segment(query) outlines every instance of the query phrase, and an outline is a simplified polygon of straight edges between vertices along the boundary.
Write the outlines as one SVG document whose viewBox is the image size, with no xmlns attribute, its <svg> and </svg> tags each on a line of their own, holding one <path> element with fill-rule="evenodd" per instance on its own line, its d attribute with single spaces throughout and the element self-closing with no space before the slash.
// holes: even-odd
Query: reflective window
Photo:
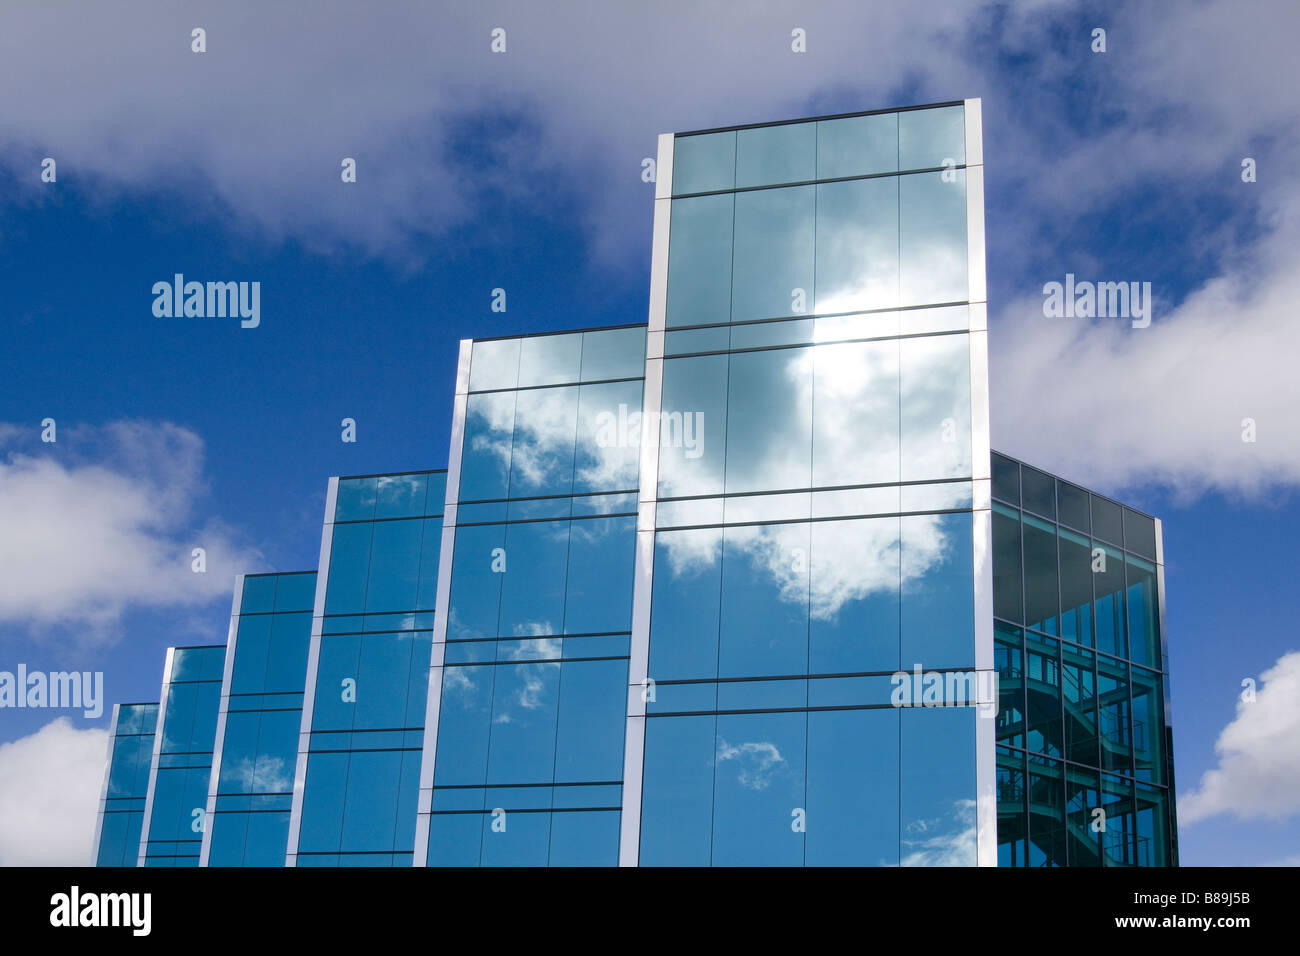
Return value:
<svg viewBox="0 0 1300 956">
<path fill-rule="evenodd" d="M 718 133 L 676 137 L 674 141 L 672 193 L 681 194 L 731 189 L 735 186 L 736 160 L 736 134 L 733 130 Z"/>
<path fill-rule="evenodd" d="M 902 111 L 898 115 L 899 168 L 903 170 L 936 168 L 947 165 L 965 165 L 965 130 L 964 109 L 961 105 L 948 107 Z"/>
<path fill-rule="evenodd" d="M 971 473 L 969 338 L 966 334 L 900 339 L 901 393 L 901 481 L 915 481 L 954 477 L 969 477 Z"/>
<path fill-rule="evenodd" d="M 900 864 L 904 866 L 974 866 L 976 862 L 975 777 L 975 709 L 967 707 L 901 708 L 899 779 Z"/>
<path fill-rule="evenodd" d="M 774 488 L 807 488 L 811 485 L 812 377 L 812 352 L 806 348 L 733 354 L 730 359 L 726 428 L 726 493 L 732 493 Z"/>
<path fill-rule="evenodd" d="M 896 307 L 899 299 L 899 181 L 895 176 L 821 184 L 816 187 L 816 312 L 837 313 Z"/>
<path fill-rule="evenodd" d="M 901 666 L 910 667 L 918 663 L 927 668 L 974 666 L 973 551 L 970 513 L 904 516 L 901 520 Z"/>
<path fill-rule="evenodd" d="M 817 122 L 817 178 L 825 179 L 895 172 L 898 168 L 898 113 L 886 113 Z"/>
<path fill-rule="evenodd" d="M 948 302 L 963 302 L 969 298 L 969 281 L 967 256 L 965 170 L 958 170 L 953 174 L 923 173 L 899 177 L 900 269 L 900 305 L 906 306 Z M 945 175 L 951 175 L 954 181 L 945 181 Z"/>
<path fill-rule="evenodd" d="M 727 322 L 731 314 L 732 266 L 732 239 L 735 199 L 732 194 L 672 200 L 671 235 L 666 315 L 666 326 L 701 325 Z"/>
<path fill-rule="evenodd" d="M 1125 560 L 1127 585 L 1126 594 L 1130 660 L 1153 667 L 1158 667 L 1161 663 L 1155 567 L 1139 558 L 1129 557 Z"/>
<path fill-rule="evenodd" d="M 899 479 L 900 461 L 899 438 L 899 346 L 896 340 L 819 346 L 812 350 L 812 486 L 821 487 L 894 482 Z M 790 435 L 792 443 L 800 436 Z"/>
<path fill-rule="evenodd" d="M 799 182 L 807 182 L 816 179 L 817 123 L 793 123 L 739 130 L 736 135 L 736 188 Z"/>
<path fill-rule="evenodd" d="M 814 219 L 816 196 L 813 185 L 735 193 L 735 224 L 734 269 L 731 276 L 731 320 L 738 321 L 786 316 L 811 309 L 814 286 Z M 674 228 L 670 255 L 674 252 L 677 234 Z M 726 321 L 725 316 L 706 321 Z"/>
<path fill-rule="evenodd" d="M 899 863 L 899 728 L 899 709 L 886 709 L 813 712 L 807 715 L 807 822 L 805 864 L 811 866 L 891 866 Z"/>
</svg>

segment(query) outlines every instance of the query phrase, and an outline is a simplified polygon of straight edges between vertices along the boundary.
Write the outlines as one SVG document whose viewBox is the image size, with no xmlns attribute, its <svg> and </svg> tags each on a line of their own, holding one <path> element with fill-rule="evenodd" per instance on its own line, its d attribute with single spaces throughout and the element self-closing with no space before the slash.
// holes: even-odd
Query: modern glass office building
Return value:
<svg viewBox="0 0 1300 956">
<path fill-rule="evenodd" d="M 203 670 L 210 688 L 190 719 L 184 754 L 203 787 L 160 786 L 179 758 L 176 648 L 169 657 L 146 805 L 138 855 L 141 864 L 464 866 L 493 865 L 1170 865 L 1176 863 L 1160 530 L 1153 518 L 990 451 L 980 101 L 663 136 L 659 139 L 649 315 L 646 324 L 461 342 L 446 470 L 330 479 L 318 573 L 244 576 L 237 584 L 228 648 Z M 105 800 L 132 798 L 127 730 L 116 731 Z M 117 863 L 130 829 L 101 823 L 97 860 Z"/>
</svg>

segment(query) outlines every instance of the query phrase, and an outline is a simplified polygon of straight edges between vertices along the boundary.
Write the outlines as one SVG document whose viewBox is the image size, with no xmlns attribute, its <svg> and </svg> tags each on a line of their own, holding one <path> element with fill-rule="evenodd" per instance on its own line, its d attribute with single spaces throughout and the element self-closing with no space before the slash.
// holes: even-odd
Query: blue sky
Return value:
<svg viewBox="0 0 1300 956">
<path fill-rule="evenodd" d="M 1300 123 L 1300 95 L 1286 76 L 1298 13 L 1290 3 L 1180 3 L 1176 17 L 1135 4 L 955 3 L 879 12 L 858 4 L 660 4 L 628 11 L 597 3 L 438 5 L 246 4 L 196 11 L 142 1 L 111 12 L 58 4 L 0 13 L 0 90 L 23 90 L 0 101 L 0 575 L 0 668 L 104 670 L 107 703 L 155 699 L 166 645 L 224 642 L 234 573 L 315 568 L 327 477 L 444 466 L 458 338 L 645 321 L 653 187 L 639 173 L 660 132 L 976 97 L 983 98 L 994 446 L 1124 499 L 1164 520 L 1179 795 L 1191 794 L 1181 835 L 1184 864 L 1300 862 L 1300 671 L 1295 541 L 1300 534 L 1300 388 L 1294 378 L 1300 191 L 1288 169 Z M 0 863 L 85 860 L 108 722 L 6 709 L 0 728 Z M 1070 273 L 1097 280 L 1151 281 L 1157 302 L 1152 326 L 1043 318 L 1041 287 Z M 261 281 L 261 326 L 245 330 L 233 319 L 155 318 L 151 285 L 180 272 L 193 279 Z M 193 546 L 208 549 L 207 575 L 188 573 Z M 1243 678 L 1261 685 L 1256 703 L 1238 705 Z M 358 160 L 357 183 L 339 181 L 342 157 Z M 357 420 L 358 443 L 340 442 L 341 418 Z M 190 52 L 192 27 L 207 29 L 207 53 Z M 40 443 L 40 421 L 56 419 L 58 443 Z M 507 52 L 490 53 L 490 30 L 507 29 Z M 807 30 L 808 53 L 790 52 L 792 28 Z M 40 182 L 41 159 L 57 160 L 57 183 Z M 1242 158 L 1257 159 L 1258 182 L 1241 182 Z M 495 287 L 507 289 L 508 312 L 489 309 Z M 1107 29 L 1107 52 L 1091 52 L 1094 27 Z M 1239 440 L 1245 417 L 1257 420 L 1258 441 Z"/>
</svg>

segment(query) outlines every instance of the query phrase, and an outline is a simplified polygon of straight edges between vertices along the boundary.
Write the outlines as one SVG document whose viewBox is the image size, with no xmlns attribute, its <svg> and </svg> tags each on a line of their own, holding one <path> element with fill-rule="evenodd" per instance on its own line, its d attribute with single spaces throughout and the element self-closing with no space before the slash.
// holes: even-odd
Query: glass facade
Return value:
<svg viewBox="0 0 1300 956">
<path fill-rule="evenodd" d="M 171 648 L 168 652 L 161 695 L 148 792 L 142 826 L 143 834 L 139 848 L 140 866 L 198 866 L 205 826 L 207 799 L 226 647 L 216 646 Z"/>
<path fill-rule="evenodd" d="M 436 741 L 426 753 L 432 775 L 424 795 L 427 866 L 614 865 L 618 860 L 624 736 L 646 328 L 634 327 L 471 343 L 466 390 L 457 405 L 465 409 L 453 514 L 443 541 L 451 556 L 446 622 L 436 633 L 431 685 L 438 694 Z"/>
<path fill-rule="evenodd" d="M 1014 866 L 1163 866 L 1177 864 L 1167 655 L 1159 592 L 1163 572 L 1157 523 L 1152 518 L 997 453 L 993 457 L 994 606 L 1000 701 L 997 736 L 999 865 Z"/>
<path fill-rule="evenodd" d="M 305 771 L 296 834 L 291 823 L 290 850 L 299 866 L 410 866 L 413 857 L 416 807 L 427 688 L 427 677 L 447 473 L 437 471 L 338 479 L 325 529 L 321 614 L 313 620 L 308 678 L 315 688 L 301 722 L 307 745 L 298 763 Z"/>
<path fill-rule="evenodd" d="M 243 576 L 238 607 L 233 615 L 216 732 L 219 755 L 208 792 L 208 829 L 205 835 L 204 864 L 214 866 L 283 866 L 285 859 L 317 572 L 250 575 Z"/>
<path fill-rule="evenodd" d="M 681 441 L 665 426 L 658 445 L 653 503 L 653 550 L 644 570 L 651 582 L 638 862 L 644 865 L 974 865 L 976 861 L 976 725 L 973 707 L 900 708 L 892 704 L 893 674 L 918 667 L 935 672 L 976 669 L 975 478 L 987 476 L 988 463 L 975 460 L 986 410 L 973 409 L 972 376 L 985 374 L 972 355 L 963 105 L 679 136 L 674 141 L 659 414 L 665 423 L 683 422 Z"/>
<path fill-rule="evenodd" d="M 115 705 L 108 745 L 108 761 L 100 804 L 94 859 L 97 866 L 135 866 L 138 860 L 142 823 L 148 790 L 158 707 L 156 703 Z"/>
<path fill-rule="evenodd" d="M 979 101 L 660 137 L 648 324 L 461 342 L 447 470 L 330 479 L 318 571 L 241 577 L 227 647 L 170 651 L 151 765 L 141 764 L 153 721 L 124 705 L 115 726 L 96 856 L 105 866 L 130 860 L 134 840 L 140 863 L 319 866 L 743 866 L 1176 865 L 1177 854 L 1160 525 L 1150 517 L 990 450 Z"/>
</svg>

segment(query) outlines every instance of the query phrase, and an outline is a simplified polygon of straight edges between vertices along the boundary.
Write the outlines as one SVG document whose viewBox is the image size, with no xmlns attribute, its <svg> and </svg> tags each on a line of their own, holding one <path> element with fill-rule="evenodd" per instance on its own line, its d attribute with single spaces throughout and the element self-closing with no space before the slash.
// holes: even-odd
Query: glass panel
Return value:
<svg viewBox="0 0 1300 956">
<path fill-rule="evenodd" d="M 1058 592 L 1058 580 L 1056 536 L 1054 526 L 1025 515 L 1023 523 L 1023 538 L 1025 585 L 1026 623 L 1031 627 L 1052 634 L 1057 634 Z"/>
<path fill-rule="evenodd" d="M 469 388 L 473 391 L 489 389 L 511 389 L 517 387 L 521 341 L 517 338 L 503 340 L 475 341 L 472 346 Z"/>
<path fill-rule="evenodd" d="M 730 332 L 728 326 L 714 326 L 714 327 L 667 332 L 665 338 L 665 354 L 669 355 L 725 351 L 729 348 Z"/>
<path fill-rule="evenodd" d="M 1137 778 L 1152 783 L 1165 783 L 1165 755 L 1164 738 L 1165 728 L 1161 698 L 1161 680 L 1158 674 L 1134 666 L 1132 674 L 1133 718 L 1133 740 Z"/>
<path fill-rule="evenodd" d="M 505 573 L 501 574 L 502 586 L 499 633 L 503 636 L 535 636 L 561 633 L 563 624 L 569 529 L 569 522 L 536 522 L 506 526 Z"/>
<path fill-rule="evenodd" d="M 1060 761 L 1031 758 L 1029 764 L 1030 853 L 1029 866 L 1067 866 L 1064 779 L 1063 769 Z"/>
<path fill-rule="evenodd" d="M 817 123 L 793 123 L 741 130 L 737 132 L 736 149 L 736 188 L 796 182 L 807 182 L 816 179 Z"/>
<path fill-rule="evenodd" d="M 1022 867 L 1028 865 L 1027 852 L 1028 817 L 1027 806 L 1025 756 L 999 746 L 996 759 L 996 783 L 998 822 L 998 867 Z"/>
<path fill-rule="evenodd" d="M 731 300 L 731 320 L 736 321 L 788 316 L 809 310 L 814 294 L 815 186 L 800 186 L 735 194 L 735 245 Z M 674 230 L 672 250 L 676 249 L 677 236 Z"/>
<path fill-rule="evenodd" d="M 1082 489 L 1062 481 L 1057 481 L 1058 512 L 1061 523 L 1068 525 L 1086 534 L 1090 531 L 1090 521 L 1089 494 Z"/>
<path fill-rule="evenodd" d="M 1158 601 L 1156 591 L 1155 567 L 1140 559 L 1130 557 L 1125 560 L 1127 585 L 1126 596 L 1130 660 L 1151 667 L 1159 667 L 1161 663 L 1158 621 Z"/>
<path fill-rule="evenodd" d="M 893 482 L 898 480 L 900 464 L 899 439 L 899 347 L 896 340 L 819 346 L 813 349 L 812 430 L 812 486 L 817 487 Z"/>
<path fill-rule="evenodd" d="M 713 822 L 715 739 L 715 716 L 647 718 L 639 863 L 644 866 L 706 866 L 710 864 Z"/>
<path fill-rule="evenodd" d="M 511 463 L 511 444 L 515 423 L 516 393 L 504 392 L 468 396 L 460 482 L 460 500 L 498 499 L 506 497 Z"/>
<path fill-rule="evenodd" d="M 803 864 L 804 831 L 794 826 L 800 810 L 805 810 L 805 758 L 807 743 L 806 714 L 799 713 L 724 715 L 717 717 L 716 766 L 713 823 L 713 866 L 795 866 Z"/>
<path fill-rule="evenodd" d="M 574 493 L 633 490 L 638 484 L 639 457 L 642 428 L 641 408 L 643 385 L 641 381 L 624 382 L 581 386 L 577 416 L 577 440 L 574 461 Z"/>
<path fill-rule="evenodd" d="M 577 430 L 579 388 L 574 387 L 536 389 L 518 392 L 514 416 L 514 430 L 508 493 L 512 497 L 568 494 L 572 492 L 575 445 Z"/>
<path fill-rule="evenodd" d="M 1020 514 L 995 503 L 993 510 L 993 550 L 994 616 L 1019 623 L 1023 622 L 1023 603 Z"/>
<path fill-rule="evenodd" d="M 240 613 L 247 614 L 272 611 L 274 607 L 274 599 L 276 587 L 276 576 L 272 575 L 245 576 L 241 598 Z"/>
<path fill-rule="evenodd" d="M 899 302 L 899 185 L 896 176 L 817 185 L 816 260 L 816 311 L 820 314 L 894 308 Z"/>
<path fill-rule="evenodd" d="M 574 634 L 630 631 L 635 549 L 635 517 L 576 520 L 570 526 L 567 577 L 565 583 L 564 632 Z"/>
<path fill-rule="evenodd" d="M 478 866 L 480 862 L 480 849 L 484 829 L 482 815 L 470 813 L 456 813 L 440 814 L 431 815 L 427 861 L 427 866 Z"/>
<path fill-rule="evenodd" d="M 1155 559 L 1155 527 L 1153 519 L 1126 508 L 1123 513 L 1124 529 L 1125 538 L 1124 545 L 1126 549 L 1153 560 Z"/>
<path fill-rule="evenodd" d="M 942 335 L 900 340 L 901 390 L 901 481 L 915 481 L 954 477 L 968 477 L 972 474 L 971 454 L 969 335 Z"/>
<path fill-rule="evenodd" d="M 1135 847 L 1135 821 L 1132 785 L 1108 774 L 1102 774 L 1102 807 L 1105 812 L 1106 829 L 1102 835 L 1104 866 L 1131 866 L 1137 864 L 1137 855 Z"/>
<path fill-rule="evenodd" d="M 1130 706 L 1127 665 L 1104 658 L 1098 658 L 1098 689 L 1101 706 L 1099 713 L 1099 734 L 1102 758 L 1101 768 L 1128 775 L 1132 775 L 1132 748 L 1130 730 Z"/>
<path fill-rule="evenodd" d="M 938 168 L 947 164 L 964 165 L 965 120 L 963 106 L 902 111 L 898 115 L 899 166 L 901 170 Z"/>
<path fill-rule="evenodd" d="M 900 306 L 968 301 L 969 281 L 967 256 L 965 170 L 958 170 L 954 173 L 923 173 L 899 177 L 900 267 Z M 944 175 L 952 176 L 954 181 L 944 181 Z"/>
<path fill-rule="evenodd" d="M 1025 632 L 1027 711 L 1027 749 L 1056 757 L 1062 756 L 1062 712 L 1061 689 L 1057 641 Z"/>
<path fill-rule="evenodd" d="M 551 827 L 549 845 L 549 866 L 617 866 L 619 850 L 619 812 L 604 811 L 600 812 L 559 812 L 551 814 Z"/>
<path fill-rule="evenodd" d="M 824 674 L 895 670 L 899 663 L 900 593 L 900 529 L 898 517 L 811 523 L 811 553 L 809 642 L 810 672 Z"/>
<path fill-rule="evenodd" d="M 1169 866 L 1167 795 L 1164 790 L 1139 783 L 1135 788 L 1137 861 L 1139 866 Z"/>
<path fill-rule="evenodd" d="M 1123 545 L 1122 509 L 1119 505 L 1097 496 L 1091 496 L 1093 535 L 1116 545 Z"/>
<path fill-rule="evenodd" d="M 721 626 L 718 671 L 720 677 L 740 677 L 802 674 L 807 672 L 809 615 L 809 524 L 799 524 L 729 527 L 724 530 L 724 553 L 722 565 Z"/>
<path fill-rule="evenodd" d="M 811 481 L 812 413 L 812 351 L 805 348 L 734 354 L 730 358 L 728 389 L 726 445 L 726 493 L 807 488 Z"/>
<path fill-rule="evenodd" d="M 675 137 L 674 142 L 672 177 L 672 194 L 704 192 L 734 188 L 736 160 L 736 131 L 726 131 L 717 133 Z"/>
<path fill-rule="evenodd" d="M 999 707 L 997 717 L 997 741 L 1016 747 L 1025 747 L 1025 677 L 1023 639 L 1020 629 L 995 624 L 995 666 L 998 672 Z"/>
<path fill-rule="evenodd" d="M 491 720 L 494 676 L 500 668 L 489 665 L 463 667 L 448 667 L 444 669 L 435 772 L 435 785 L 482 785 L 486 780 L 489 735 L 492 727 Z"/>
<path fill-rule="evenodd" d="M 1100 795 L 1098 789 L 1098 774 L 1068 767 L 1066 778 L 1067 847 L 1070 866 L 1100 867 L 1101 863 L 1101 836 L 1106 822 L 1100 813 Z"/>
<path fill-rule="evenodd" d="M 1022 470 L 1023 505 L 1026 509 L 1048 518 L 1055 518 L 1055 479 L 1051 476 L 1025 465 Z"/>
<path fill-rule="evenodd" d="M 720 494 L 723 490 L 727 404 L 728 355 L 718 355 L 668 360 L 664 362 L 662 401 L 663 415 L 678 415 L 681 423 L 681 440 L 675 445 L 661 446 L 659 453 L 659 497 L 670 497 Z M 692 423 L 688 446 L 686 426 L 688 421 Z"/>
<path fill-rule="evenodd" d="M 384 752 L 359 752 L 350 754 L 340 849 L 354 851 L 393 851 L 402 754 L 398 752 Z"/>
<path fill-rule="evenodd" d="M 367 587 L 366 610 L 372 612 L 414 610 L 418 591 L 423 518 L 375 522 L 374 526 Z"/>
<path fill-rule="evenodd" d="M 1059 533 L 1059 543 L 1061 603 L 1061 637 L 1085 645 L 1092 645 L 1092 623 L 1091 619 L 1093 564 L 1089 538 L 1061 529 Z"/>
<path fill-rule="evenodd" d="M 587 382 L 623 378 L 638 378 L 644 376 L 644 361 L 646 338 L 646 329 L 639 327 L 632 328 L 596 330 L 582 333 L 581 381 Z"/>
<path fill-rule="evenodd" d="M 907 516 L 900 519 L 901 535 L 901 665 L 907 668 L 919 663 L 926 669 L 974 666 L 973 554 L 971 515 L 967 513 Z"/>
<path fill-rule="evenodd" d="M 996 453 L 992 453 L 992 492 L 993 496 L 1015 505 L 1020 505 L 1020 483 L 1019 464 L 1013 460 L 1004 457 Z"/>
<path fill-rule="evenodd" d="M 1096 645 L 1099 650 L 1120 657 L 1126 657 L 1124 613 L 1124 584 L 1123 557 L 1117 549 L 1105 546 L 1094 539 L 1093 557 L 1092 561 L 1096 628 Z"/>
<path fill-rule="evenodd" d="M 898 113 L 878 114 L 817 122 L 817 178 L 824 179 L 894 172 L 898 167 Z"/>
<path fill-rule="evenodd" d="M 656 537 L 649 660 L 649 676 L 656 680 L 717 677 L 719 620 L 722 565 L 722 529 L 701 529 L 695 530 L 659 532 Z"/>
<path fill-rule="evenodd" d="M 240 616 L 236 640 L 236 652 L 232 669 L 231 692 L 237 694 L 261 692 L 264 688 L 272 620 L 272 616 Z"/>
<path fill-rule="evenodd" d="M 386 518 L 419 516 L 423 514 L 427 490 L 427 475 L 423 474 L 381 476 L 376 481 L 375 518 Z"/>
<path fill-rule="evenodd" d="M 899 709 L 890 709 L 816 712 L 808 714 L 807 826 L 805 864 L 811 866 L 891 866 L 899 863 L 899 778 L 895 769 L 899 766 Z"/>
<path fill-rule="evenodd" d="M 593 661 L 561 664 L 560 694 L 554 762 L 554 778 L 557 783 L 618 781 L 622 779 L 627 693 L 627 661 Z"/>
<path fill-rule="evenodd" d="M 1064 705 L 1064 753 L 1069 760 L 1091 766 L 1098 766 L 1097 696 L 1094 675 L 1094 657 L 1090 652 L 1062 645 L 1063 666 L 1061 674 Z"/>
<path fill-rule="evenodd" d="M 730 327 L 730 347 L 737 350 L 772 346 L 811 343 L 814 339 L 814 319 L 799 319 L 794 320 L 735 325 Z M 729 331 L 723 329 L 697 331 Z M 724 339 L 722 348 L 727 344 Z"/>
<path fill-rule="evenodd" d="M 667 327 L 716 324 L 728 321 L 731 314 L 732 264 L 732 233 L 734 221 L 734 194 L 721 195 L 672 200 L 671 237 L 666 314 Z"/>
<path fill-rule="evenodd" d="M 581 363 L 582 347 L 582 333 L 528 336 L 521 339 L 519 378 L 519 388 L 578 382 Z"/>
<path fill-rule="evenodd" d="M 968 707 L 930 707 L 900 709 L 899 805 L 901 866 L 974 866 L 976 862 L 975 769 L 975 709 Z"/>
<path fill-rule="evenodd" d="M 498 637 L 499 629 L 502 581 L 510 566 L 505 547 L 505 525 L 489 525 L 481 527 L 458 527 L 455 539 L 448 625 L 448 639 Z"/>
<path fill-rule="evenodd" d="M 554 661 L 500 666 L 494 696 L 488 767 L 488 784 L 551 783 L 554 773 L 557 707 L 561 665 Z"/>
</svg>

